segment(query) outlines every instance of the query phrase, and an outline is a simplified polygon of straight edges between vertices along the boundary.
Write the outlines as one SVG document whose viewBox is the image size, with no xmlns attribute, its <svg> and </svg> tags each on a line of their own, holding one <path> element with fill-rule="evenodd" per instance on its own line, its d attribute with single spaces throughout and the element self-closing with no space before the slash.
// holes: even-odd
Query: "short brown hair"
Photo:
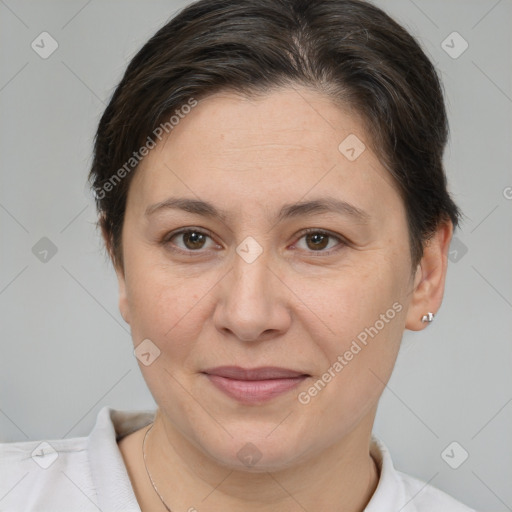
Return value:
<svg viewBox="0 0 512 512">
<path fill-rule="evenodd" d="M 139 160 L 132 157 L 135 151 L 149 140 L 151 134 L 177 110 L 192 99 L 198 100 L 224 89 L 247 95 L 262 94 L 278 87 L 297 84 L 325 93 L 336 103 L 355 110 L 363 120 L 373 148 L 394 179 L 406 207 L 413 266 L 421 259 L 424 244 L 442 221 L 449 220 L 457 227 L 460 212 L 448 193 L 442 158 L 448 135 L 448 126 L 442 90 L 435 68 L 412 36 L 378 7 L 361 0 L 199 0 L 186 7 L 157 32 L 132 59 L 102 116 L 96 134 L 93 161 L 89 179 L 94 190 L 99 219 L 114 264 L 123 268 L 121 237 L 129 185 Z"/>
</svg>

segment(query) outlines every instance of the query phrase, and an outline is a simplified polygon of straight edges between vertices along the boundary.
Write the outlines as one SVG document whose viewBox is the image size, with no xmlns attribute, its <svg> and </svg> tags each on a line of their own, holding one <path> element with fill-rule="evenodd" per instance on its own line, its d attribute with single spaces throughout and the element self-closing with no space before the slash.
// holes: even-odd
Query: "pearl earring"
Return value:
<svg viewBox="0 0 512 512">
<path fill-rule="evenodd" d="M 427 314 L 422 317 L 421 321 L 425 323 L 426 322 L 430 323 L 431 322 L 433 321 L 435 314 L 431 312 L 428 312 Z"/>
</svg>

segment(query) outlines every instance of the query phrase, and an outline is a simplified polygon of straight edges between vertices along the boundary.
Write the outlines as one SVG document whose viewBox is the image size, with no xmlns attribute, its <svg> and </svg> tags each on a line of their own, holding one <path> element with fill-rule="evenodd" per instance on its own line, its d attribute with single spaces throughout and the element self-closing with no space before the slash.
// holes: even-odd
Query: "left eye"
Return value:
<svg viewBox="0 0 512 512">
<path fill-rule="evenodd" d="M 320 230 L 313 230 L 313 229 L 306 232 L 299 240 L 305 239 L 306 247 L 314 252 L 330 252 L 330 250 L 333 246 L 329 247 L 329 250 L 325 251 L 324 250 L 329 244 L 329 240 L 336 240 L 340 243 L 333 245 L 343 245 L 343 241 L 339 238 L 327 232 Z"/>
</svg>

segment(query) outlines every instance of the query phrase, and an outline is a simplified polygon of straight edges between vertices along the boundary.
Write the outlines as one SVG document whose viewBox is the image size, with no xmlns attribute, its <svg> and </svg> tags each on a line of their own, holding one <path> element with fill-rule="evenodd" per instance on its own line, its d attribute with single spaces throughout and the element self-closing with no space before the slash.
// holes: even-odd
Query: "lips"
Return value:
<svg viewBox="0 0 512 512">
<path fill-rule="evenodd" d="M 259 403 L 267 401 L 293 389 L 310 375 L 289 369 L 274 367 L 263 367 L 250 369 L 233 366 L 223 366 L 208 369 L 203 372 L 214 386 L 221 391 L 240 402 L 248 404 Z"/>
<path fill-rule="evenodd" d="M 280 379 L 293 378 L 305 375 L 305 373 L 277 367 L 263 367 L 251 369 L 246 369 L 235 366 L 222 366 L 206 370 L 203 372 L 211 375 L 215 375 L 231 379 L 251 381 L 259 380 Z"/>
</svg>

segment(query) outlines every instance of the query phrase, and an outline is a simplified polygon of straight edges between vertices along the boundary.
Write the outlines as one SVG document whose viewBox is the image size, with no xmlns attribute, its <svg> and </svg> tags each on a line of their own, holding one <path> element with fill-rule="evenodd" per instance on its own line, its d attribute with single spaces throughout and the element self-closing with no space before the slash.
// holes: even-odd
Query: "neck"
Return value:
<svg viewBox="0 0 512 512">
<path fill-rule="evenodd" d="M 372 421 L 360 423 L 357 429 L 328 449 L 314 455 L 291 467 L 274 471 L 255 472 L 234 470 L 217 463 L 192 444 L 170 425 L 166 424 L 161 414 L 157 414 L 145 447 L 148 470 L 164 501 L 171 510 L 201 510 L 229 512 L 237 510 L 265 512 L 275 511 L 294 512 L 301 509 L 318 511 L 362 512 L 376 489 L 379 477 L 377 468 L 369 453 Z M 161 502 L 155 490 L 151 487 L 154 501 Z"/>
</svg>

